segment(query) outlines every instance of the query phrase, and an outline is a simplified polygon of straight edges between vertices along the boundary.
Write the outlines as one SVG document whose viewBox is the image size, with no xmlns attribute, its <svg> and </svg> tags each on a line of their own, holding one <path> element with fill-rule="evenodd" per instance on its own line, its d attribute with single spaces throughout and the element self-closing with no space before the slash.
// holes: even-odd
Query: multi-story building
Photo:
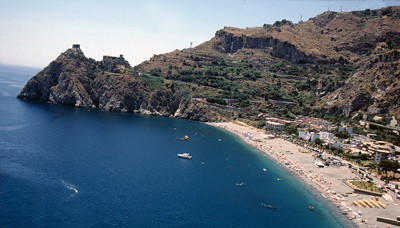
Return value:
<svg viewBox="0 0 400 228">
<path fill-rule="evenodd" d="M 336 137 L 333 138 L 329 139 L 328 138 L 327 142 L 330 147 L 342 148 L 343 147 L 343 143 L 342 140 Z"/>
<path fill-rule="evenodd" d="M 299 133 L 298 138 L 299 138 L 303 139 L 307 141 L 310 140 L 310 133 L 306 131 L 299 131 Z"/>
<path fill-rule="evenodd" d="M 298 115 L 300 116 L 297 116 L 294 122 L 298 125 L 305 125 L 309 128 L 311 129 L 324 130 L 329 130 L 331 126 L 331 123 L 325 120 L 318 118 L 317 118 L 306 116 Z"/>
<path fill-rule="evenodd" d="M 285 126 L 285 124 L 274 122 L 270 121 L 266 121 L 266 127 L 269 128 L 276 130 L 284 130 Z"/>
<path fill-rule="evenodd" d="M 395 146 L 391 143 L 383 141 L 363 141 L 361 147 L 368 152 L 374 155 L 375 159 L 374 158 L 375 163 L 380 163 L 381 160 L 385 160 L 389 158 L 390 157 L 395 155 Z"/>
<path fill-rule="evenodd" d="M 334 135 L 332 133 L 328 132 L 321 131 L 319 134 L 319 137 L 320 139 L 326 141 L 324 140 L 333 139 L 334 137 Z"/>
<path fill-rule="evenodd" d="M 352 134 L 352 129 L 349 124 L 345 122 L 341 122 L 341 124 L 338 129 L 339 133 L 341 131 L 343 132 L 347 132 L 349 135 Z"/>
<path fill-rule="evenodd" d="M 310 141 L 314 142 L 315 140 L 316 139 L 320 137 L 318 133 L 311 132 L 310 135 Z"/>
</svg>

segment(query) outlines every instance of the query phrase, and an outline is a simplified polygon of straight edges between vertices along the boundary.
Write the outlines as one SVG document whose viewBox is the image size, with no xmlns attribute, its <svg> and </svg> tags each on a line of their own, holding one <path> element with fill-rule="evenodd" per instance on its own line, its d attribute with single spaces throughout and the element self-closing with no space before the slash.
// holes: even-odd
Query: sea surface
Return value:
<svg viewBox="0 0 400 228">
<path fill-rule="evenodd" d="M 184 120 L 124 113 L 116 113 L 94 109 L 84 109 L 17 99 L 16 96 L 28 80 L 41 69 L 0 65 L 0 227 L 345 227 L 350 225 L 334 215 L 335 211 L 326 204 L 319 194 L 311 191 L 283 168 L 242 142 L 237 136 L 199 122 Z M 178 158 L 177 153 L 190 153 L 194 158 L 187 160 Z M 176 139 L 185 135 L 190 137 L 189 143 Z M 315 206 L 315 211 L 308 210 L 309 205 Z M 265 205 L 271 205 L 277 209 L 271 209 Z"/>
</svg>

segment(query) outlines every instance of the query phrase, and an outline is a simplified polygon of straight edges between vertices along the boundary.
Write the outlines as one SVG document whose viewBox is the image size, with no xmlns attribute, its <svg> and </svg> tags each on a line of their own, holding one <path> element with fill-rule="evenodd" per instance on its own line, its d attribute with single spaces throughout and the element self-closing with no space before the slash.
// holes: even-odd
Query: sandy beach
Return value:
<svg viewBox="0 0 400 228">
<path fill-rule="evenodd" d="M 315 163 L 321 160 L 311 153 L 303 153 L 308 149 L 281 138 L 267 139 L 267 134 L 262 130 L 252 127 L 240 122 L 221 122 L 207 124 L 224 129 L 237 135 L 243 140 L 286 168 L 294 175 L 298 176 L 329 201 L 343 213 L 347 219 L 352 220 L 358 227 L 396 227 L 377 221 L 377 216 L 393 219 L 400 215 L 400 201 L 390 196 L 378 197 L 377 199 L 385 205 L 374 205 L 373 202 L 369 205 L 364 202 L 364 206 L 358 201 L 368 200 L 370 203 L 373 196 L 359 193 L 354 193 L 353 189 L 344 182 L 348 179 L 360 179 L 360 176 L 352 169 L 345 166 L 332 165 L 321 168 L 316 167 Z M 357 205 L 352 204 L 353 201 L 357 201 Z"/>
</svg>

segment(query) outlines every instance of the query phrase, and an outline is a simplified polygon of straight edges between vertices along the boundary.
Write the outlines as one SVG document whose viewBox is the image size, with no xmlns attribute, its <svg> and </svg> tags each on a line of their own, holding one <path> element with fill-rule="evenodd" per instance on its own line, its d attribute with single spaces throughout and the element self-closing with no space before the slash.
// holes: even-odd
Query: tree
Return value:
<svg viewBox="0 0 400 228">
<path fill-rule="evenodd" d="M 346 139 L 350 137 L 350 136 L 347 131 L 338 131 L 340 132 L 336 132 L 335 135 L 337 137 L 342 139 Z"/>
<path fill-rule="evenodd" d="M 392 162 L 388 160 L 381 160 L 380 164 L 379 162 L 379 167 L 382 172 L 385 172 L 387 179 L 388 177 L 388 172 L 391 170 L 392 166 Z"/>
<path fill-rule="evenodd" d="M 323 145 L 323 141 L 321 139 L 317 138 L 314 140 L 314 143 L 319 146 L 322 146 Z"/>
<path fill-rule="evenodd" d="M 266 124 L 266 122 L 262 120 L 261 122 L 260 120 L 257 124 L 257 128 L 263 128 Z"/>
<path fill-rule="evenodd" d="M 394 174 L 399 173 L 398 169 L 400 169 L 400 165 L 398 161 L 392 161 L 391 170 Z"/>
<path fill-rule="evenodd" d="M 297 125 L 293 124 L 289 124 L 291 125 L 285 126 L 285 130 L 287 133 L 291 135 L 294 134 L 297 136 L 298 134 L 298 130 Z"/>
</svg>

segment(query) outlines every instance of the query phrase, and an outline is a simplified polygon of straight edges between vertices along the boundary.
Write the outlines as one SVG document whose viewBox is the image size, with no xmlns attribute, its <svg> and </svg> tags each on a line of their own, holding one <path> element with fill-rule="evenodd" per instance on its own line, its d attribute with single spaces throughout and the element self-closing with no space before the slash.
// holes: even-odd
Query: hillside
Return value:
<svg viewBox="0 0 400 228">
<path fill-rule="evenodd" d="M 138 71 L 175 80 L 187 82 L 223 90 L 218 92 L 215 96 L 225 98 L 236 98 L 242 96 L 252 100 L 285 100 L 297 103 L 293 113 L 298 114 L 309 114 L 314 109 L 318 110 L 325 109 L 327 113 L 337 113 L 349 116 L 356 111 L 372 114 L 394 115 L 399 120 L 399 108 L 395 98 L 386 96 L 356 105 L 350 105 L 352 101 L 341 97 L 339 102 L 334 102 L 325 96 L 333 98 L 340 88 L 349 88 L 354 80 L 349 78 L 360 76 L 355 73 L 365 68 L 368 63 L 368 59 L 376 59 L 376 65 L 380 60 L 379 55 L 396 50 L 400 47 L 400 7 L 389 7 L 379 10 L 369 10 L 350 12 L 326 12 L 307 21 L 296 24 L 286 20 L 278 21 L 271 25 L 265 25 L 261 27 L 241 29 L 229 27 L 219 30 L 211 40 L 207 41 L 192 49 L 179 50 L 161 55 L 157 55 L 134 68 Z M 397 66 L 394 61 L 393 64 L 385 64 L 385 71 L 381 68 L 375 70 L 371 77 L 381 74 L 379 80 L 395 82 L 399 80 L 393 73 L 397 71 Z M 387 108 L 373 108 L 384 106 Z M 389 96 L 396 93 L 387 93 Z"/>
<path fill-rule="evenodd" d="M 400 7 L 389 7 L 379 10 L 369 10 L 350 12 L 326 12 L 307 21 L 296 24 L 286 20 L 278 21 L 271 25 L 245 29 L 226 27 L 216 32 L 212 39 L 190 49 L 179 50 L 156 56 L 132 68 L 122 57 L 106 57 L 100 62 L 85 57 L 79 47 L 67 50 L 42 71 L 30 80 L 17 97 L 24 99 L 34 99 L 53 103 L 71 105 L 79 107 L 95 107 L 107 110 L 166 116 L 204 121 L 239 118 L 255 121 L 262 120 L 257 116 L 261 112 L 294 118 L 297 114 L 317 116 L 327 119 L 352 117 L 356 113 L 400 118 L 399 85 Z"/>
</svg>

